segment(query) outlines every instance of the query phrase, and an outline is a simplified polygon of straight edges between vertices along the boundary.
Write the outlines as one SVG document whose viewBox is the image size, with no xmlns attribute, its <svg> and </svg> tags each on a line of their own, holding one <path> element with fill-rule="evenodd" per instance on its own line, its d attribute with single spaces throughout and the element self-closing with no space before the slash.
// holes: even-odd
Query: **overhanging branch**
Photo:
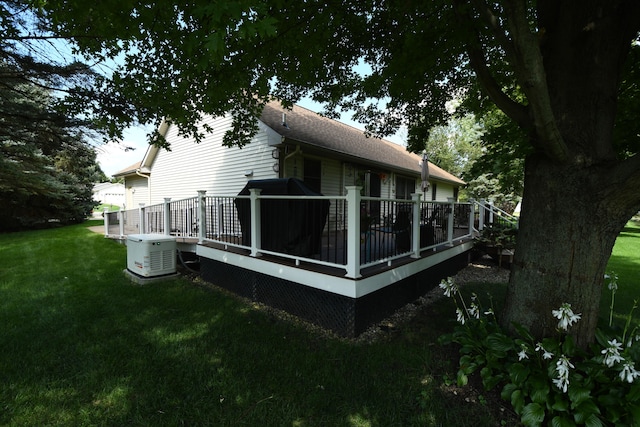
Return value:
<svg viewBox="0 0 640 427">
<path fill-rule="evenodd" d="M 478 31 L 473 31 L 473 39 L 468 43 L 466 48 L 472 69 L 475 71 L 478 82 L 487 95 L 504 113 L 518 124 L 522 128 L 526 129 L 531 127 L 530 118 L 528 114 L 527 107 L 515 101 L 504 92 L 503 89 L 494 77 L 489 68 L 482 48 L 483 44 Z M 454 0 L 454 5 L 457 16 L 463 27 L 476 29 L 474 19 L 466 9 L 466 4 L 458 0 Z M 496 38 L 504 44 L 507 40 L 506 35 L 497 27 L 491 23 L 492 19 L 488 10 L 480 10 L 480 15 L 484 17 L 490 27 Z M 476 7 L 484 7 L 484 2 L 476 2 Z"/>
<path fill-rule="evenodd" d="M 527 111 L 527 107 L 515 101 L 506 95 L 493 76 L 488 68 L 483 54 L 481 50 L 477 48 L 469 47 L 467 50 L 471 65 L 475 72 L 481 86 L 485 91 L 489 97 L 504 113 L 518 124 L 521 128 L 526 129 L 531 127 L 531 121 Z"/>
<path fill-rule="evenodd" d="M 569 150 L 559 130 L 551 107 L 542 54 L 539 47 L 538 37 L 532 33 L 527 17 L 527 3 L 523 0 L 511 0 L 506 3 L 510 32 L 514 50 L 518 54 L 514 55 L 516 76 L 528 100 L 538 147 L 542 149 L 554 161 L 562 162 L 567 160 L 569 156 Z"/>
</svg>

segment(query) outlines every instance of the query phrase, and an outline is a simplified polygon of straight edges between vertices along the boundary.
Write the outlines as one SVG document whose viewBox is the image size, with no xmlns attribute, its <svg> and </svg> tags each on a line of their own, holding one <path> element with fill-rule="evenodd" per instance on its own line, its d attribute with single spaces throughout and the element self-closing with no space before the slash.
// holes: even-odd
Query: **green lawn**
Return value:
<svg viewBox="0 0 640 427">
<path fill-rule="evenodd" d="M 640 299 L 640 292 L 638 291 L 640 287 L 640 216 L 636 216 L 633 220 L 628 223 L 616 241 L 607 269 L 610 272 L 614 272 L 619 276 L 618 286 L 618 290 L 615 296 L 615 303 L 614 316 L 618 322 L 623 323 L 631 310 L 635 301 Z M 611 300 L 611 293 L 606 286 L 603 290 L 601 316 L 608 322 L 609 307 Z M 635 319 L 640 318 L 640 311 L 636 314 Z M 640 324 L 637 319 L 635 323 Z"/>
<path fill-rule="evenodd" d="M 428 307 L 411 323 L 398 328 L 385 339 L 372 344 L 346 342 L 276 317 L 224 293 L 196 285 L 185 278 L 144 286 L 132 285 L 122 272 L 126 265 L 126 248 L 86 229 L 101 222 L 92 220 L 82 225 L 49 230 L 0 235 L 0 425 L 17 426 L 56 425 L 96 425 L 329 426 L 487 426 L 512 425 L 509 411 L 502 412 L 490 395 L 468 394 L 447 384 L 455 375 L 458 357 L 455 349 L 438 346 L 437 337 L 452 328 L 453 309 L 448 299 Z M 636 283 L 640 229 L 634 224 L 621 236 L 612 260 L 627 296 L 633 296 Z M 481 289 L 501 293 L 501 287 L 486 285 Z M 618 249 L 629 240 L 629 249 Z"/>
<path fill-rule="evenodd" d="M 0 425 L 21 426 L 52 425 L 107 425 L 324 426 L 491 425 L 488 406 L 474 403 L 450 411 L 451 395 L 442 389 L 443 375 L 454 370 L 456 358 L 442 357 L 442 349 L 435 345 L 438 327 L 425 328 L 419 323 L 394 338 L 374 344 L 354 344 L 323 336 L 290 322 L 283 321 L 223 293 L 199 287 L 184 278 L 146 286 L 132 285 L 121 272 L 126 265 L 126 248 L 86 229 L 87 224 L 51 230 L 0 235 L 0 349 L 1 384 L 0 395 Z"/>
<path fill-rule="evenodd" d="M 120 206 L 111 204 L 101 204 L 94 207 L 93 212 L 100 213 L 104 213 L 105 208 L 107 208 L 109 212 L 115 212 L 120 210 Z"/>
</svg>

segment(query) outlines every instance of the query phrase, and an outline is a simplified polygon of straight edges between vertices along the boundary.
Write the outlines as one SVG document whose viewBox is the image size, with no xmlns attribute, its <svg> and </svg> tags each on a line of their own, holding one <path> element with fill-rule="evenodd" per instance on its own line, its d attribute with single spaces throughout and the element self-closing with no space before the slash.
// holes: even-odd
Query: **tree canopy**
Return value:
<svg viewBox="0 0 640 427">
<path fill-rule="evenodd" d="M 0 198 L 3 208 L 0 214 L 0 231 L 46 226 L 52 222 L 64 224 L 83 221 L 93 208 L 92 192 L 93 184 L 101 174 L 96 162 L 96 152 L 86 142 L 76 128 L 65 128 L 66 117 L 53 114 L 47 108 L 53 102 L 48 92 L 40 87 L 19 80 L 12 83 L 6 78 L 1 80 L 0 91 L 0 119 L 5 125 L 0 133 Z M 0 73 L 5 75 L 16 71 L 5 65 L 0 67 Z"/>
<path fill-rule="evenodd" d="M 133 0 L 100 2 L 88 8 L 60 0 L 36 2 L 40 7 L 42 36 L 61 37 L 75 42 L 76 51 L 95 61 L 119 58 L 111 75 L 100 82 L 106 86 L 97 108 L 129 125 L 134 118 L 149 124 L 168 116 L 187 133 L 200 136 L 194 124 L 203 113 L 218 115 L 232 111 L 236 116 L 235 140 L 229 139 L 228 144 L 243 144 L 260 104 L 275 95 L 288 105 L 308 94 L 327 105 L 327 114 L 338 108 L 353 110 L 375 135 L 387 135 L 404 122 L 410 125 L 410 139 L 423 142 L 429 129 L 446 117 L 445 102 L 461 94 L 479 99 L 490 99 L 523 129 L 555 136 L 553 120 L 537 120 L 551 100 L 547 88 L 545 73 L 555 72 L 565 81 L 577 71 L 560 67 L 542 70 L 540 47 L 547 47 L 546 55 L 561 55 L 567 46 L 550 42 L 550 29 L 561 31 L 557 15 L 579 7 L 579 2 L 556 8 L 550 0 L 536 3 L 522 1 L 489 3 L 439 0 L 422 4 L 369 1 L 353 2 L 310 1 L 295 5 L 274 1 L 237 0 L 214 3 L 198 1 L 182 5 L 156 3 L 147 6 Z M 627 55 L 637 34 L 637 7 L 633 1 L 593 2 L 600 15 L 616 15 L 620 25 L 608 55 Z M 562 18 L 586 36 L 596 30 L 596 17 Z M 573 104 L 597 91 L 612 91 L 602 85 L 575 94 L 563 102 Z M 561 141 L 546 149 L 557 154 L 566 152 Z M 574 56 L 587 54 L 595 40 L 589 40 Z M 364 63 L 369 69 L 364 75 L 353 70 Z M 599 63 L 618 67 L 619 62 L 604 59 Z M 366 101 L 373 99 L 383 100 L 378 104 Z M 566 65 L 570 59 L 557 58 Z M 616 84 L 613 99 L 619 94 Z M 601 64 L 598 72 L 607 71 Z M 525 96 L 514 96 L 515 91 Z"/>
<path fill-rule="evenodd" d="M 492 104 L 517 127 L 520 143 L 512 140 L 514 132 L 504 133 L 509 142 L 506 157 L 526 153 L 524 195 L 517 247 L 511 275 L 504 319 L 506 326 L 516 322 L 530 328 L 535 336 L 542 336 L 555 328 L 551 310 L 566 302 L 581 308 L 584 320 L 573 331 L 580 346 L 590 343 L 596 324 L 604 269 L 616 236 L 631 215 L 640 209 L 640 145 L 636 121 L 618 111 L 635 112 L 640 103 L 637 93 L 640 5 L 636 0 L 507 0 L 494 2 L 453 0 L 402 2 L 371 0 L 344 2 L 313 0 L 297 2 L 243 0 L 141 3 L 133 0 L 110 0 L 85 4 L 60 0 L 34 1 L 45 31 L 73 41 L 78 53 L 91 60 L 117 59 L 115 69 L 101 81 L 100 92 L 105 96 L 90 106 L 125 125 L 134 119 L 151 124 L 166 116 L 185 133 L 200 138 L 210 129 L 197 127 L 202 114 L 234 114 L 234 128 L 224 143 L 242 145 L 250 140 L 261 105 L 274 96 L 289 104 L 307 95 L 326 104 L 326 115 L 344 109 L 356 111 L 355 118 L 367 122 L 369 133 L 384 135 L 407 123 L 410 143 L 424 144 L 431 126 L 445 123 L 447 100 L 464 97 L 484 111 Z"/>
<path fill-rule="evenodd" d="M 416 137 L 421 137 L 417 125 L 423 125 L 423 132 L 443 117 L 444 104 L 469 76 L 468 72 L 454 72 L 463 53 L 462 34 L 445 21 L 453 16 L 453 6 L 445 1 L 410 6 L 373 1 L 351 2 L 312 1 L 301 3 L 230 1 L 214 3 L 199 1 L 181 5 L 158 3 L 147 5 L 125 0 L 120 2 L 104 1 L 85 8 L 63 1 L 41 1 L 45 33 L 74 40 L 78 51 L 95 61 L 120 58 L 100 93 L 125 95 L 126 103 L 119 97 L 104 96 L 100 106 L 106 113 L 121 112 L 113 116 L 126 126 L 128 116 L 144 123 L 156 123 L 167 116 L 185 132 L 198 138 L 202 136 L 195 124 L 202 114 L 221 115 L 231 111 L 235 118 L 234 134 L 225 143 L 242 145 L 249 141 L 260 106 L 274 95 L 288 105 L 308 94 L 327 105 L 325 113 L 329 114 L 338 109 L 354 110 L 357 118 L 367 122 L 371 132 L 377 135 L 389 134 L 405 121 L 411 121 Z M 364 75 L 353 69 L 363 63 L 371 69 Z M 385 100 L 379 105 L 366 101 L 375 98 Z M 450 48 L 445 41 L 455 42 Z M 448 55 L 442 48 L 453 50 Z"/>
<path fill-rule="evenodd" d="M 0 22 L 4 37 L 0 41 L 0 142 L 0 198 L 3 208 L 0 214 L 0 227 L 2 231 L 45 226 L 54 223 L 70 223 L 84 220 L 93 207 L 92 185 L 102 175 L 96 163 L 96 153 L 86 140 L 96 127 L 88 118 L 75 114 L 80 104 L 74 105 L 72 98 L 91 87 L 93 74 L 86 65 L 74 61 L 58 63 L 53 59 L 51 51 L 55 45 L 43 45 L 24 29 L 33 25 L 18 3 L 5 1 L 0 7 Z"/>
<path fill-rule="evenodd" d="M 465 180 L 473 179 L 470 172 L 474 164 L 481 156 L 483 152 L 482 141 L 484 130 L 473 114 L 457 118 L 452 118 L 444 125 L 435 126 L 430 130 L 428 140 L 424 144 L 424 148 L 429 155 L 429 160 L 433 163 L 453 174 Z"/>
</svg>

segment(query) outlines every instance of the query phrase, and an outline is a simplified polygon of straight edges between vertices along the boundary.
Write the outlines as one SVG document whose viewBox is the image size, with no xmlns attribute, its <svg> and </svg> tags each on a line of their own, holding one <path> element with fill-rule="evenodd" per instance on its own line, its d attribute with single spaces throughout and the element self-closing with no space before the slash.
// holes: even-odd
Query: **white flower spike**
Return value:
<svg viewBox="0 0 640 427">
<path fill-rule="evenodd" d="M 617 363 L 621 362 L 625 360 L 620 354 L 620 352 L 622 349 L 622 343 L 617 342 L 617 339 L 612 340 L 608 341 L 608 347 L 601 351 L 604 356 L 603 363 L 608 367 L 613 367 Z"/>
<path fill-rule="evenodd" d="M 612 291 L 617 291 L 618 287 L 617 283 L 618 279 L 618 275 L 614 272 L 609 273 L 611 274 L 605 274 L 604 278 L 609 281 L 608 285 L 608 289 Z"/>
<path fill-rule="evenodd" d="M 620 379 L 629 383 L 633 383 L 634 379 L 640 376 L 640 372 L 637 371 L 634 366 L 633 362 L 626 362 L 623 366 L 623 368 L 619 375 Z"/>
<path fill-rule="evenodd" d="M 574 368 L 574 365 L 570 363 L 567 357 L 562 354 L 556 363 L 556 371 L 558 374 L 558 378 L 553 379 L 553 383 L 560 389 L 565 393 L 567 392 L 569 383 L 569 368 Z"/>
<path fill-rule="evenodd" d="M 451 277 L 446 278 L 448 279 L 444 279 L 440 282 L 439 286 L 444 292 L 445 296 L 450 297 L 454 296 L 457 293 L 458 289 L 456 285 Z"/>
<path fill-rule="evenodd" d="M 576 322 L 581 319 L 581 314 L 577 314 L 573 312 L 571 308 L 571 304 L 567 303 L 563 303 L 558 310 L 552 310 L 552 315 L 559 320 L 558 324 L 558 328 L 565 331 Z"/>
<path fill-rule="evenodd" d="M 470 317 L 475 317 L 473 318 L 479 319 L 480 315 L 479 306 L 474 303 L 473 302 L 468 310 L 468 312 Z"/>
<path fill-rule="evenodd" d="M 524 359 L 529 359 L 529 357 L 526 352 L 527 348 L 526 345 L 522 344 L 521 345 L 521 350 L 518 354 L 518 360 L 521 361 Z"/>
<path fill-rule="evenodd" d="M 535 350 L 535 351 L 539 351 L 543 352 L 543 359 L 545 360 L 549 360 L 553 358 L 554 354 L 545 350 L 541 343 L 537 343 Z"/>
</svg>

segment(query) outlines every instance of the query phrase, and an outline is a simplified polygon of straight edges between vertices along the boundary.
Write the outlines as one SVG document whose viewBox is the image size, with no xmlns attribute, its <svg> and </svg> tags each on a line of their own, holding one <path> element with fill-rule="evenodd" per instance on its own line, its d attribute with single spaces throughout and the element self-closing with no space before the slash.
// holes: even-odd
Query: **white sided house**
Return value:
<svg viewBox="0 0 640 427">
<path fill-rule="evenodd" d="M 171 152 L 150 146 L 141 162 L 120 171 L 113 176 L 125 178 L 127 208 L 136 208 L 140 202 L 149 205 L 162 203 L 164 198 L 179 199 L 191 197 L 199 190 L 205 190 L 209 194 L 236 194 L 251 180 L 282 178 L 299 178 L 311 188 L 325 195 L 346 195 L 345 186 L 355 185 L 363 187 L 362 196 L 410 199 L 411 193 L 420 192 L 421 157 L 408 151 L 403 147 L 381 139 L 365 137 L 363 131 L 321 116 L 314 112 L 298 106 L 286 111 L 275 101 L 266 106 L 258 123 L 260 131 L 247 146 L 230 148 L 222 146 L 222 138 L 231 125 L 231 117 L 208 118 L 204 121 L 213 129 L 199 144 L 192 139 L 179 136 L 176 126 L 164 124 L 159 129 L 171 146 Z M 430 163 L 430 188 L 423 196 L 423 200 L 446 201 L 451 198 L 457 199 L 458 189 L 465 182 Z"/>
<path fill-rule="evenodd" d="M 124 185 L 119 183 L 104 182 L 94 184 L 92 192 L 93 192 L 93 199 L 101 204 L 110 205 L 121 207 L 125 204 L 125 189 Z"/>
<path fill-rule="evenodd" d="M 122 239 L 126 234 L 159 234 L 175 236 L 181 251 L 193 251 L 200 261 L 201 278 L 247 298 L 279 308 L 345 336 L 355 336 L 396 309 L 424 294 L 468 263 L 475 226 L 482 215 L 472 203 L 458 203 L 458 190 L 465 182 L 434 165 L 429 163 L 429 190 L 421 192 L 422 157 L 408 152 L 404 147 L 379 139 L 366 137 L 362 131 L 297 106 L 284 110 L 277 101 L 267 104 L 258 121 L 259 132 L 246 147 L 223 147 L 222 138 L 231 125 L 231 117 L 206 118 L 204 124 L 212 129 L 200 143 L 179 135 L 176 127 L 164 122 L 159 130 L 170 145 L 170 152 L 150 146 L 141 162 L 114 174 L 125 179 L 127 211 L 105 217 L 105 235 Z M 277 186 L 287 192 L 274 191 Z"/>
</svg>

